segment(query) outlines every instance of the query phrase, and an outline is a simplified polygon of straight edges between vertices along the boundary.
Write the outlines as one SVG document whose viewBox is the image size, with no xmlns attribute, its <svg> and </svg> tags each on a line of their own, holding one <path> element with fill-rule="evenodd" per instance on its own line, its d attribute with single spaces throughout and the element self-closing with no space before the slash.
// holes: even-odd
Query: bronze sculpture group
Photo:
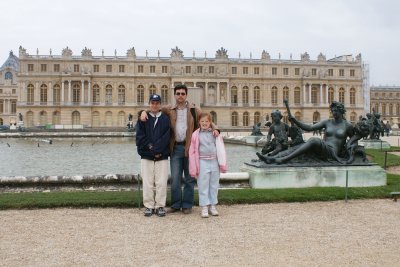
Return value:
<svg viewBox="0 0 400 267">
<path fill-rule="evenodd" d="M 259 159 L 268 164 L 319 164 L 323 163 L 342 164 L 364 164 L 368 162 L 365 156 L 363 147 L 358 146 L 358 140 L 370 135 L 371 121 L 364 119 L 361 120 L 354 126 L 345 119 L 344 115 L 346 111 L 343 104 L 335 101 L 331 102 L 330 109 L 333 118 L 324 120 L 312 125 L 309 125 L 299 121 L 291 115 L 287 100 L 284 101 L 288 112 L 288 118 L 292 125 L 290 127 L 285 123 L 281 122 L 282 116 L 279 110 L 272 112 L 272 123 L 269 130 L 266 144 L 260 153 L 256 153 Z M 304 143 L 301 130 L 309 131 L 324 130 L 324 138 L 320 138 L 312 137 Z M 274 134 L 274 139 L 270 139 Z"/>
</svg>

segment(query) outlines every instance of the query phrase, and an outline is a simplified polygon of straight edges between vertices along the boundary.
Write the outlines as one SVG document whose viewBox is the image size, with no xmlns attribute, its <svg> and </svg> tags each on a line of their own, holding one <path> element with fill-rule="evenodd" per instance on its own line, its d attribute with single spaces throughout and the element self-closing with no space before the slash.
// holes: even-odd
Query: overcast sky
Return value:
<svg viewBox="0 0 400 267">
<path fill-rule="evenodd" d="M 329 59 L 336 56 L 361 53 L 364 62 L 370 65 L 370 85 L 400 85 L 399 57 L 400 43 L 400 1 L 394 0 L 243 0 L 116 0 L 112 1 L 98 0 L 38 0 L 32 1 L 14 0 L 2 5 L 0 13 L 0 66 L 7 59 L 10 49 L 18 55 L 18 46 L 26 48 L 28 53 L 34 55 L 39 48 L 39 54 L 48 55 L 50 49 L 58 56 L 67 45 L 78 56 L 84 47 L 92 49 L 92 54 L 100 56 L 103 48 L 106 56 L 113 56 L 116 49 L 118 55 L 126 55 L 126 50 L 134 46 L 138 56 L 144 56 L 148 49 L 148 56 L 157 56 L 157 50 L 163 56 L 169 56 L 172 48 L 176 46 L 183 50 L 184 56 L 203 55 L 206 50 L 208 57 L 214 57 L 216 51 L 221 47 L 227 48 L 229 57 L 237 57 L 240 51 L 242 58 L 260 58 L 264 49 L 274 58 L 289 59 L 292 53 L 293 59 L 300 59 L 300 53 L 308 52 L 314 61 L 321 51 Z"/>
</svg>

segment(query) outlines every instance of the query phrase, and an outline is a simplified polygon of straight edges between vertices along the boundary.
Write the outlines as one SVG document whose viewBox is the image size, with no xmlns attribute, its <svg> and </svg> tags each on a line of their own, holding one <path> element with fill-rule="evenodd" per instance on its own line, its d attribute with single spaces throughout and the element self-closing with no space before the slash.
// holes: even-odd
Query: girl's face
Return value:
<svg viewBox="0 0 400 267">
<path fill-rule="evenodd" d="M 211 124 L 207 116 L 203 116 L 205 117 L 200 118 L 200 128 L 206 130 L 204 129 L 209 129 Z"/>
</svg>

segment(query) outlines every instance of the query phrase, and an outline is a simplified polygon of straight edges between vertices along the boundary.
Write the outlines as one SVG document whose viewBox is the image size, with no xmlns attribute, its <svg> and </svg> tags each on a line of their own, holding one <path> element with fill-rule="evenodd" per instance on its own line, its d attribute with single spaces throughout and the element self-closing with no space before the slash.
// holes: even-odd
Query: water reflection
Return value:
<svg viewBox="0 0 400 267">
<path fill-rule="evenodd" d="M 124 137 L 126 138 L 52 138 L 52 144 L 49 144 L 49 139 L 41 138 L 14 138 L 0 139 L 0 176 L 9 176 L 58 175 L 123 174 L 138 173 L 140 170 L 140 159 L 136 151 L 135 138 Z M 256 148 L 252 147 L 227 144 L 226 146 L 228 158 L 228 172 L 234 172 L 238 171 L 243 162 L 255 157 Z"/>
</svg>

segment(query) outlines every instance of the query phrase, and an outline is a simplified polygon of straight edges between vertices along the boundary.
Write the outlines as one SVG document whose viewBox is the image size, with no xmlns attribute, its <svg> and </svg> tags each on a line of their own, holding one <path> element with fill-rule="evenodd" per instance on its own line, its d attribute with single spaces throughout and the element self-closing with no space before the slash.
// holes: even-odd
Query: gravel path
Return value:
<svg viewBox="0 0 400 267">
<path fill-rule="evenodd" d="M 400 266 L 400 202 L 386 200 L 363 200 L 327 202 L 219 206 L 221 216 L 204 219 L 200 218 L 198 206 L 191 215 L 169 214 L 164 218 L 153 217 L 145 218 L 140 209 L 76 209 L 18 210 L 0 211 L 0 265 L 5 266 L 177 266 L 372 266 Z"/>
</svg>

